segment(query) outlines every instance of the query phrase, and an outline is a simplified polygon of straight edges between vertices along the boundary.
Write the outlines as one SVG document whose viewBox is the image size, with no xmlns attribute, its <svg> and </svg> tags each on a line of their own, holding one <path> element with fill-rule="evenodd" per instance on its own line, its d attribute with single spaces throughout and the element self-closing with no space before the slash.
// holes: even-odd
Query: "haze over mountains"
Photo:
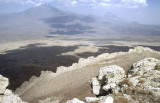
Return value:
<svg viewBox="0 0 160 103">
<path fill-rule="evenodd" d="M 53 35 L 70 35 L 96 37 L 94 36 L 105 37 L 127 36 L 151 36 L 149 35 L 155 36 L 153 35 L 158 36 L 160 33 L 160 26 L 152 25 L 147 25 L 141 24 L 137 22 L 129 22 L 117 16 L 110 12 L 106 13 L 106 15 L 102 17 L 94 16 L 90 15 L 74 14 L 76 13 L 67 12 L 64 10 L 60 10 L 50 5 L 43 4 L 45 5 L 43 5 L 31 8 L 25 11 L 19 13 L 0 15 L 0 42 L 9 41 L 25 40 L 37 38 L 43 38 L 47 36 L 47 37 Z"/>
</svg>

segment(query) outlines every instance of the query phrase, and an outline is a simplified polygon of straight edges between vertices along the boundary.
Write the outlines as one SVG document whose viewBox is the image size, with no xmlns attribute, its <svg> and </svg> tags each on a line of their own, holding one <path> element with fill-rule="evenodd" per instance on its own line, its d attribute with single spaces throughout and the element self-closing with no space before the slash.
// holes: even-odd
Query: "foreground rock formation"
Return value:
<svg viewBox="0 0 160 103">
<path fill-rule="evenodd" d="M 160 64 L 160 60 L 153 58 L 146 58 L 146 59 L 139 61 L 138 62 L 133 64 L 133 68 L 129 69 L 129 71 L 127 75 L 124 74 L 124 72 L 123 68 L 114 65 L 110 66 L 107 66 L 100 69 L 98 77 L 96 77 L 92 78 L 90 82 L 92 87 L 92 90 L 93 94 L 97 95 L 99 97 L 87 97 L 85 98 L 85 102 L 90 103 L 97 103 L 95 102 L 102 103 L 137 103 L 141 102 L 148 103 L 160 103 L 160 72 L 159 68 Z M 75 98 L 72 100 L 67 101 L 67 103 L 85 103 Z M 114 100 L 115 98 L 115 102 Z"/>
<path fill-rule="evenodd" d="M 40 77 L 37 77 L 33 76 L 30 80 L 23 83 L 21 87 L 20 87 L 14 92 L 17 94 L 24 100 L 30 103 L 38 103 L 36 102 L 44 103 L 46 103 L 42 101 L 49 101 L 49 103 L 53 101 L 64 103 L 67 101 L 72 102 L 67 100 L 72 100 L 73 98 L 77 98 L 81 101 L 89 101 L 94 99 L 99 101 L 103 101 L 112 100 L 111 98 L 113 98 L 115 103 L 120 103 L 115 101 L 119 100 L 118 101 L 122 100 L 129 101 L 135 100 L 139 101 L 143 98 L 137 98 L 141 96 L 136 97 L 136 96 L 141 94 L 136 92 L 137 91 L 132 92 L 133 89 L 134 91 L 134 87 L 139 85 L 139 82 L 143 82 L 143 81 L 136 78 L 142 78 L 143 76 L 144 75 L 140 75 L 144 71 L 140 71 L 139 77 L 131 78 L 132 73 L 130 73 L 131 71 L 135 69 L 129 70 L 133 66 L 135 68 L 133 64 L 134 63 L 145 58 L 152 57 L 157 58 L 155 59 L 160 59 L 160 52 L 155 51 L 148 48 L 138 47 L 129 50 L 129 52 L 123 52 L 108 54 L 108 53 L 100 55 L 97 57 L 90 57 L 86 59 L 80 59 L 78 63 L 74 63 L 72 66 L 68 67 L 58 67 L 57 69 L 57 73 L 49 72 L 50 71 L 42 72 Z M 94 95 L 91 91 L 92 88 L 88 82 L 90 80 L 95 82 L 90 82 L 96 89 L 97 90 L 93 89 Z M 114 70 L 110 69 L 110 71 L 106 71 L 105 67 L 106 68 L 116 68 L 116 73 Z M 155 84 L 153 83 L 151 90 L 159 91 L 155 88 Z M 101 72 L 99 77 L 99 69 L 101 68 L 104 67 Z M 106 78 L 111 78 L 106 82 L 104 82 Z M 142 85 L 143 86 L 139 88 L 149 88 Z M 159 68 L 159 65 L 156 64 L 156 68 Z M 158 73 L 153 70 L 151 73 Z M 109 74 L 104 78 L 105 73 Z M 129 90 L 126 90 L 126 88 L 131 89 L 131 93 Z M 96 99 L 96 94 L 100 98 Z M 131 95 L 128 93 L 135 94 L 137 94 L 135 95 Z M 129 73 L 128 75 L 124 75 L 128 72 Z M 132 83 L 133 80 L 136 83 Z M 154 95 L 157 95 L 156 91 Z M 88 97 L 93 97 L 91 98 L 86 98 Z M 104 85 L 99 85 L 99 84 L 103 84 Z M 153 100 L 156 102 L 156 99 Z M 148 75 L 150 74 L 146 74 L 146 76 Z M 98 78 L 94 77 L 98 76 Z M 140 91 L 139 89 L 138 87 L 138 91 Z M 136 73 L 133 74 L 136 75 Z M 157 100 L 159 100 L 158 97 Z M 148 101 L 147 98 L 146 101 Z M 118 75 L 116 74 L 119 73 Z"/>
<path fill-rule="evenodd" d="M 124 69 L 118 66 L 115 65 L 109 66 L 101 68 L 100 69 L 98 78 L 96 77 L 92 78 L 90 82 L 91 86 L 92 84 L 93 94 L 98 95 L 104 95 L 104 92 L 102 90 L 108 91 L 108 93 L 109 93 L 111 89 L 115 88 L 118 83 L 122 81 L 125 76 L 125 72 Z"/>
<path fill-rule="evenodd" d="M 6 89 L 9 84 L 8 78 L 6 78 L 1 75 L 0 76 L 0 103 L 26 103 L 28 102 L 23 102 L 20 97 L 16 96 L 18 95 L 13 94 L 11 90 L 7 89 Z"/>
</svg>

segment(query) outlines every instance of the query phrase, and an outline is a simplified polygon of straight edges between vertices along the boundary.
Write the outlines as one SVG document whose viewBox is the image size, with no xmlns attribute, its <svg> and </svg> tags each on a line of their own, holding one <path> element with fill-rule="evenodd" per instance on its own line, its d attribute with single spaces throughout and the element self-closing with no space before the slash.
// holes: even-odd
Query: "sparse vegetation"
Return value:
<svg viewBox="0 0 160 103">
<path fill-rule="evenodd" d="M 112 95 L 119 96 L 123 96 L 122 92 L 117 92 L 119 93 L 115 93 Z"/>
<path fill-rule="evenodd" d="M 131 77 L 135 77 L 139 75 L 138 73 L 134 73 L 134 75 L 133 73 Z"/>
<path fill-rule="evenodd" d="M 147 76 L 142 75 L 142 79 L 143 78 L 147 79 Z"/>
<path fill-rule="evenodd" d="M 127 98 L 123 97 L 114 97 L 114 103 L 129 103 L 129 100 Z"/>
<path fill-rule="evenodd" d="M 144 84 L 145 82 L 145 80 L 140 80 L 139 83 Z"/>
<path fill-rule="evenodd" d="M 144 72 L 145 75 L 147 72 Z"/>
<path fill-rule="evenodd" d="M 160 71 L 160 64 L 157 64 L 155 68 L 155 69 Z"/>
<path fill-rule="evenodd" d="M 86 100 L 86 103 L 99 103 L 99 100 L 94 100 L 96 101 L 92 101 L 88 102 Z"/>
<path fill-rule="evenodd" d="M 138 94 L 149 95 L 150 94 L 149 91 L 145 90 L 141 89 L 143 88 L 135 87 L 137 88 L 133 88 L 133 93 Z"/>
<path fill-rule="evenodd" d="M 158 82 L 158 79 L 156 78 L 152 78 L 152 81 L 157 82 Z"/>
<path fill-rule="evenodd" d="M 129 79 L 124 79 L 123 81 L 119 83 L 119 86 L 122 86 L 123 84 L 127 84 L 129 87 L 134 85 L 132 83 Z"/>
<path fill-rule="evenodd" d="M 125 91 L 126 94 L 131 95 L 133 94 L 131 93 L 133 93 L 131 88 L 127 88 Z"/>
<path fill-rule="evenodd" d="M 150 62 L 152 62 L 152 60 L 150 59 L 147 60 Z"/>
</svg>

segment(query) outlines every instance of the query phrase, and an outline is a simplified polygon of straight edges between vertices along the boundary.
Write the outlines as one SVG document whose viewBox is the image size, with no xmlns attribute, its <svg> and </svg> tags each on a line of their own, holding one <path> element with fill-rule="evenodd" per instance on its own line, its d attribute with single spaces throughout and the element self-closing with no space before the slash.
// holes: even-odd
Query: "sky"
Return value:
<svg viewBox="0 0 160 103">
<path fill-rule="evenodd" d="M 0 13 L 7 13 L 20 12 L 25 10 L 29 8 L 38 6 L 42 4 L 50 4 L 60 9 L 64 10 L 78 13 L 83 14 L 100 15 L 100 16 L 104 15 L 109 12 L 111 12 L 120 17 L 130 21 L 136 21 L 141 23 L 146 24 L 160 25 L 160 0 L 0 0 Z"/>
</svg>

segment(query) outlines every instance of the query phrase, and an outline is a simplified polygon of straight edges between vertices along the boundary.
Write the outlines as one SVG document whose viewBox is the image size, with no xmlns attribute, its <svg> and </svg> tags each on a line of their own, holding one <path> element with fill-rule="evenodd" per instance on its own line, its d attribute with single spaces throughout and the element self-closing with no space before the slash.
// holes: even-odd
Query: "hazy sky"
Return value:
<svg viewBox="0 0 160 103">
<path fill-rule="evenodd" d="M 72 11 L 73 12 L 98 15 L 103 15 L 107 13 L 107 12 L 111 12 L 118 16 L 126 19 L 132 21 L 137 21 L 141 23 L 148 24 L 155 24 L 160 25 L 160 0 L 0 0 L 0 13 L 6 13 L 19 12 L 31 7 L 36 6 L 38 6 L 42 4 L 50 4 L 64 10 Z"/>
</svg>

